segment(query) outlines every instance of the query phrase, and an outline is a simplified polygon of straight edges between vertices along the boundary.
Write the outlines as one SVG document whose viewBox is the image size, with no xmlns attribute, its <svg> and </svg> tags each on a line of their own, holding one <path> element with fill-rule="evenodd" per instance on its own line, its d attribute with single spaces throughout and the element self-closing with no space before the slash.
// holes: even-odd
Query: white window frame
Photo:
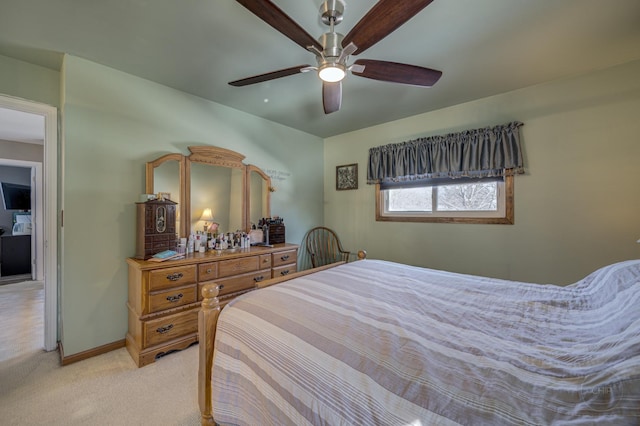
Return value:
<svg viewBox="0 0 640 426">
<path fill-rule="evenodd" d="M 459 223 L 494 224 L 514 224 L 514 188 L 512 175 L 507 175 L 498 183 L 498 211 L 460 211 L 406 212 L 387 212 L 387 189 L 393 189 L 394 185 L 376 184 L 376 221 L 409 222 Z M 437 206 L 437 187 L 453 182 L 449 179 L 431 179 L 404 186 L 429 186 L 434 188 L 434 206 Z M 461 180 L 454 183 L 466 183 Z M 473 182 L 479 181 L 476 178 Z"/>
</svg>

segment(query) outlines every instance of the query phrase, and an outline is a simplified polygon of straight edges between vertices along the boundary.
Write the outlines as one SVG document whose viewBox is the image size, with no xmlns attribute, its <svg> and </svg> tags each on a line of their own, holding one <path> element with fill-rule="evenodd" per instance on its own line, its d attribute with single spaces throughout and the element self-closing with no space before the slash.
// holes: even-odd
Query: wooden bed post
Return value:
<svg viewBox="0 0 640 426">
<path fill-rule="evenodd" d="M 198 317 L 199 357 L 198 388 L 198 393 L 199 405 L 201 413 L 201 425 L 216 425 L 213 419 L 212 406 L 212 388 L 211 383 L 215 334 L 218 317 L 221 310 L 217 296 L 219 292 L 219 287 L 215 284 L 208 284 L 203 287 L 202 292 L 203 299 Z"/>
</svg>

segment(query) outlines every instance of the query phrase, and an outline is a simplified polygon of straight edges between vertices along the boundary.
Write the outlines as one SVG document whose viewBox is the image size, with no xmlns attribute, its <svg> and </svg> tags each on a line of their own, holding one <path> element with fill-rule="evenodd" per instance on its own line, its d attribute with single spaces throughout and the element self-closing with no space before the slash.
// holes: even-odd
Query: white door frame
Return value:
<svg viewBox="0 0 640 426">
<path fill-rule="evenodd" d="M 41 191 L 35 195 L 39 197 L 36 207 L 42 206 L 41 215 L 36 211 L 36 220 L 40 222 L 41 232 L 37 229 L 38 223 L 33 223 L 36 228 L 36 236 L 40 235 L 39 239 L 42 245 L 42 251 L 36 253 L 43 258 L 44 267 L 39 269 L 44 272 L 45 301 L 44 306 L 44 350 L 49 351 L 57 349 L 58 315 L 57 309 L 58 303 L 58 269 L 57 248 L 58 244 L 57 231 L 57 211 L 58 137 L 58 114 L 57 107 L 4 95 L 0 95 L 0 107 L 39 115 L 44 117 L 44 159 L 43 164 L 44 174 L 40 173 L 40 177 Z M 31 164 L 25 167 L 31 167 L 40 163 L 24 162 Z M 13 161 L 13 166 L 19 161 Z M 36 165 L 36 174 L 38 174 L 38 168 Z M 41 201 L 44 194 L 44 203 Z M 36 240 L 36 251 L 38 246 Z"/>
</svg>

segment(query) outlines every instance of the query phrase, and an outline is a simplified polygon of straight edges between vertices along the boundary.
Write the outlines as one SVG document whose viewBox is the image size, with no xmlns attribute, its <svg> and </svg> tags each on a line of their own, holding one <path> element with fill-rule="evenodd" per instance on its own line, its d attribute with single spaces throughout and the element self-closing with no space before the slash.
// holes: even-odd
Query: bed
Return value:
<svg viewBox="0 0 640 426">
<path fill-rule="evenodd" d="M 386 261 L 368 259 L 295 274 L 290 280 L 265 283 L 265 287 L 236 298 L 220 314 L 214 285 L 205 288 L 200 319 L 200 359 L 199 396 L 203 424 L 276 425 L 408 425 L 591 424 L 640 425 L 640 261 L 625 261 L 605 267 L 566 287 L 494 279 L 415 267 Z"/>
</svg>

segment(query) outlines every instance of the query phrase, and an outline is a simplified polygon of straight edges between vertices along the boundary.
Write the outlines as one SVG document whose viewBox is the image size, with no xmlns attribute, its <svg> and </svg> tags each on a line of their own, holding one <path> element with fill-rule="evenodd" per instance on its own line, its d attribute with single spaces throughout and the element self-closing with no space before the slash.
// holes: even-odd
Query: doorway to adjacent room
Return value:
<svg viewBox="0 0 640 426">
<path fill-rule="evenodd" d="M 57 108 L 48 105 L 12 97 L 0 95 L 0 113 L 5 112 L 4 119 L 0 115 L 0 140 L 20 142 L 13 132 L 24 133 L 35 131 L 42 135 L 43 153 L 42 162 L 30 161 L 14 158 L 0 160 L 0 164 L 21 167 L 28 167 L 32 172 L 31 186 L 34 199 L 31 213 L 32 225 L 31 243 L 33 248 L 31 277 L 27 276 L 32 282 L 43 281 L 44 299 L 42 317 L 43 330 L 39 330 L 43 338 L 42 347 L 48 351 L 56 349 L 58 337 L 57 314 L 58 298 L 57 243 L 57 183 L 58 145 L 57 141 L 58 117 Z M 40 123 L 33 129 L 24 127 L 33 122 Z"/>
</svg>

